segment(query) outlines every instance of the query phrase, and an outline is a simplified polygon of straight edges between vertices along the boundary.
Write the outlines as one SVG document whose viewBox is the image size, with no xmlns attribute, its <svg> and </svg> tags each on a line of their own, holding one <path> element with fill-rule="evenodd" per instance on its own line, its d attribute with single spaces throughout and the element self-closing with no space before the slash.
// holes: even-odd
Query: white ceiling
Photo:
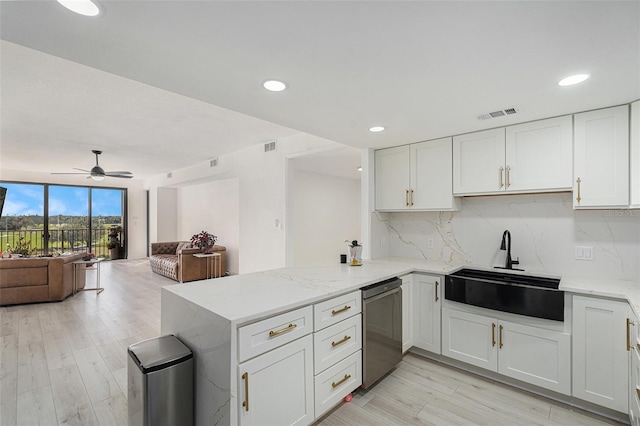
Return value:
<svg viewBox="0 0 640 426">
<path fill-rule="evenodd" d="M 53 1 L 0 1 L 1 76 L 0 166 L 12 169 L 66 171 L 73 167 L 89 168 L 94 164 L 90 149 L 102 149 L 101 165 L 108 170 L 131 170 L 138 177 L 164 172 L 301 131 L 358 148 L 391 146 L 629 102 L 640 98 L 640 1 L 257 1 L 97 1 L 103 13 L 94 19 L 73 14 Z M 592 78 L 582 85 L 562 88 L 556 84 L 561 77 L 578 72 L 591 72 Z M 517 115 L 479 122 L 477 115 L 512 106 L 520 109 Z M 283 93 L 268 93 L 260 85 L 267 78 L 283 79 L 290 87 Z M 377 123 L 388 129 L 375 135 L 366 130 Z"/>
</svg>

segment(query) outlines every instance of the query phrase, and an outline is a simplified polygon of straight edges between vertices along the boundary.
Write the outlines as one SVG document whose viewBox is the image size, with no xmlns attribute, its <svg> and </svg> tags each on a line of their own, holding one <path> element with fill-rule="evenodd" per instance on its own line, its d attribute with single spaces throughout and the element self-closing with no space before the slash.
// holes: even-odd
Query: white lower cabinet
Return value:
<svg viewBox="0 0 640 426">
<path fill-rule="evenodd" d="M 402 349 L 403 353 L 409 350 L 413 345 L 413 318 L 412 314 L 413 292 L 413 274 L 409 274 L 401 277 L 402 282 L 401 286 L 402 290 Z"/>
<path fill-rule="evenodd" d="M 412 277 L 411 311 L 413 327 L 413 346 L 425 350 L 439 354 L 441 353 L 441 304 L 442 286 L 444 279 L 442 276 L 436 276 L 420 274 L 413 274 Z"/>
<path fill-rule="evenodd" d="M 629 359 L 627 344 L 626 320 L 630 317 L 629 306 L 627 302 L 573 295 L 573 396 L 586 401 L 624 413 L 628 413 Z"/>
<path fill-rule="evenodd" d="M 640 347 L 636 346 L 630 353 L 629 362 L 631 374 L 630 376 L 629 397 L 629 412 L 630 424 L 633 426 L 640 426 Z"/>
<path fill-rule="evenodd" d="M 301 338 L 243 363 L 238 366 L 238 379 L 239 421 L 240 425 L 308 425 L 314 420 L 313 342 L 311 334 Z"/>
<path fill-rule="evenodd" d="M 442 308 L 442 355 L 516 379 L 563 394 L 569 395 L 571 391 L 570 360 L 571 334 L 524 325 L 467 312 L 446 308 Z"/>
</svg>

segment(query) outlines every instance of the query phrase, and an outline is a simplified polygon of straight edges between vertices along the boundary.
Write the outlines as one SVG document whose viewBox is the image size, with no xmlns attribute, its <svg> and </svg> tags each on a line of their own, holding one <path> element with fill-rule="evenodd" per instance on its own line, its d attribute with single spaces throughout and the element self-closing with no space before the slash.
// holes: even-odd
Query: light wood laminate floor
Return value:
<svg viewBox="0 0 640 426">
<path fill-rule="evenodd" d="M 160 332 L 160 287 L 176 283 L 151 272 L 147 260 L 120 260 L 101 264 L 101 283 L 105 290 L 99 295 L 92 291 L 79 293 L 62 302 L 4 307 L 0 308 L 0 426 L 20 425 L 127 425 L 127 346 L 144 339 L 158 336 Z M 360 391 L 355 394 L 353 401 L 342 405 L 319 422 L 322 426 L 343 425 L 601 425 L 615 422 L 454 369 L 414 355 L 408 355 L 394 371 L 368 392 Z M 87 271 L 87 287 L 95 286 L 95 271 Z"/>
</svg>

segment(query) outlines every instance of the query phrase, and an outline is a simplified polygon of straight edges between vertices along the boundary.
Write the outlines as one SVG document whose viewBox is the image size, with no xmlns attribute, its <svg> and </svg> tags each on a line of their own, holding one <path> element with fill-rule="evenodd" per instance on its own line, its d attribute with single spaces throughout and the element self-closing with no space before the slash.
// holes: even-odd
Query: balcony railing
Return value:
<svg viewBox="0 0 640 426">
<path fill-rule="evenodd" d="M 31 243 L 30 248 L 35 249 L 34 254 L 38 255 L 51 254 L 55 252 L 63 253 L 78 252 L 91 252 L 97 257 L 110 257 L 110 251 L 107 245 L 109 241 L 108 232 L 107 228 L 91 229 L 87 228 L 73 228 L 53 229 L 49 231 L 48 247 L 45 247 L 45 237 L 43 229 L 0 230 L 0 250 L 4 251 L 8 243 L 11 247 L 15 247 L 21 238 Z"/>
</svg>

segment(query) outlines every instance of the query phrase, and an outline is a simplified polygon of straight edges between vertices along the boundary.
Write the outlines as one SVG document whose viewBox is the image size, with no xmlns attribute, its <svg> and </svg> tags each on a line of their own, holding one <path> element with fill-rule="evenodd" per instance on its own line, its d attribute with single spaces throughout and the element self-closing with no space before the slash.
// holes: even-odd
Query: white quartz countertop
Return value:
<svg viewBox="0 0 640 426">
<path fill-rule="evenodd" d="M 471 267 L 481 269 L 490 268 L 423 260 L 400 258 L 390 258 L 384 260 L 364 261 L 362 266 L 337 265 L 333 266 L 300 268 L 287 268 L 173 285 L 164 287 L 162 291 L 169 291 L 228 320 L 234 325 L 239 325 L 356 290 L 368 285 L 390 278 L 414 272 L 420 272 L 445 275 L 454 272 L 462 267 Z M 560 285 L 560 289 L 569 292 L 624 299 L 629 301 L 636 315 L 640 317 L 640 283 L 631 281 L 597 279 L 589 277 L 563 276 Z M 526 271 L 532 275 L 549 275 Z"/>
</svg>

